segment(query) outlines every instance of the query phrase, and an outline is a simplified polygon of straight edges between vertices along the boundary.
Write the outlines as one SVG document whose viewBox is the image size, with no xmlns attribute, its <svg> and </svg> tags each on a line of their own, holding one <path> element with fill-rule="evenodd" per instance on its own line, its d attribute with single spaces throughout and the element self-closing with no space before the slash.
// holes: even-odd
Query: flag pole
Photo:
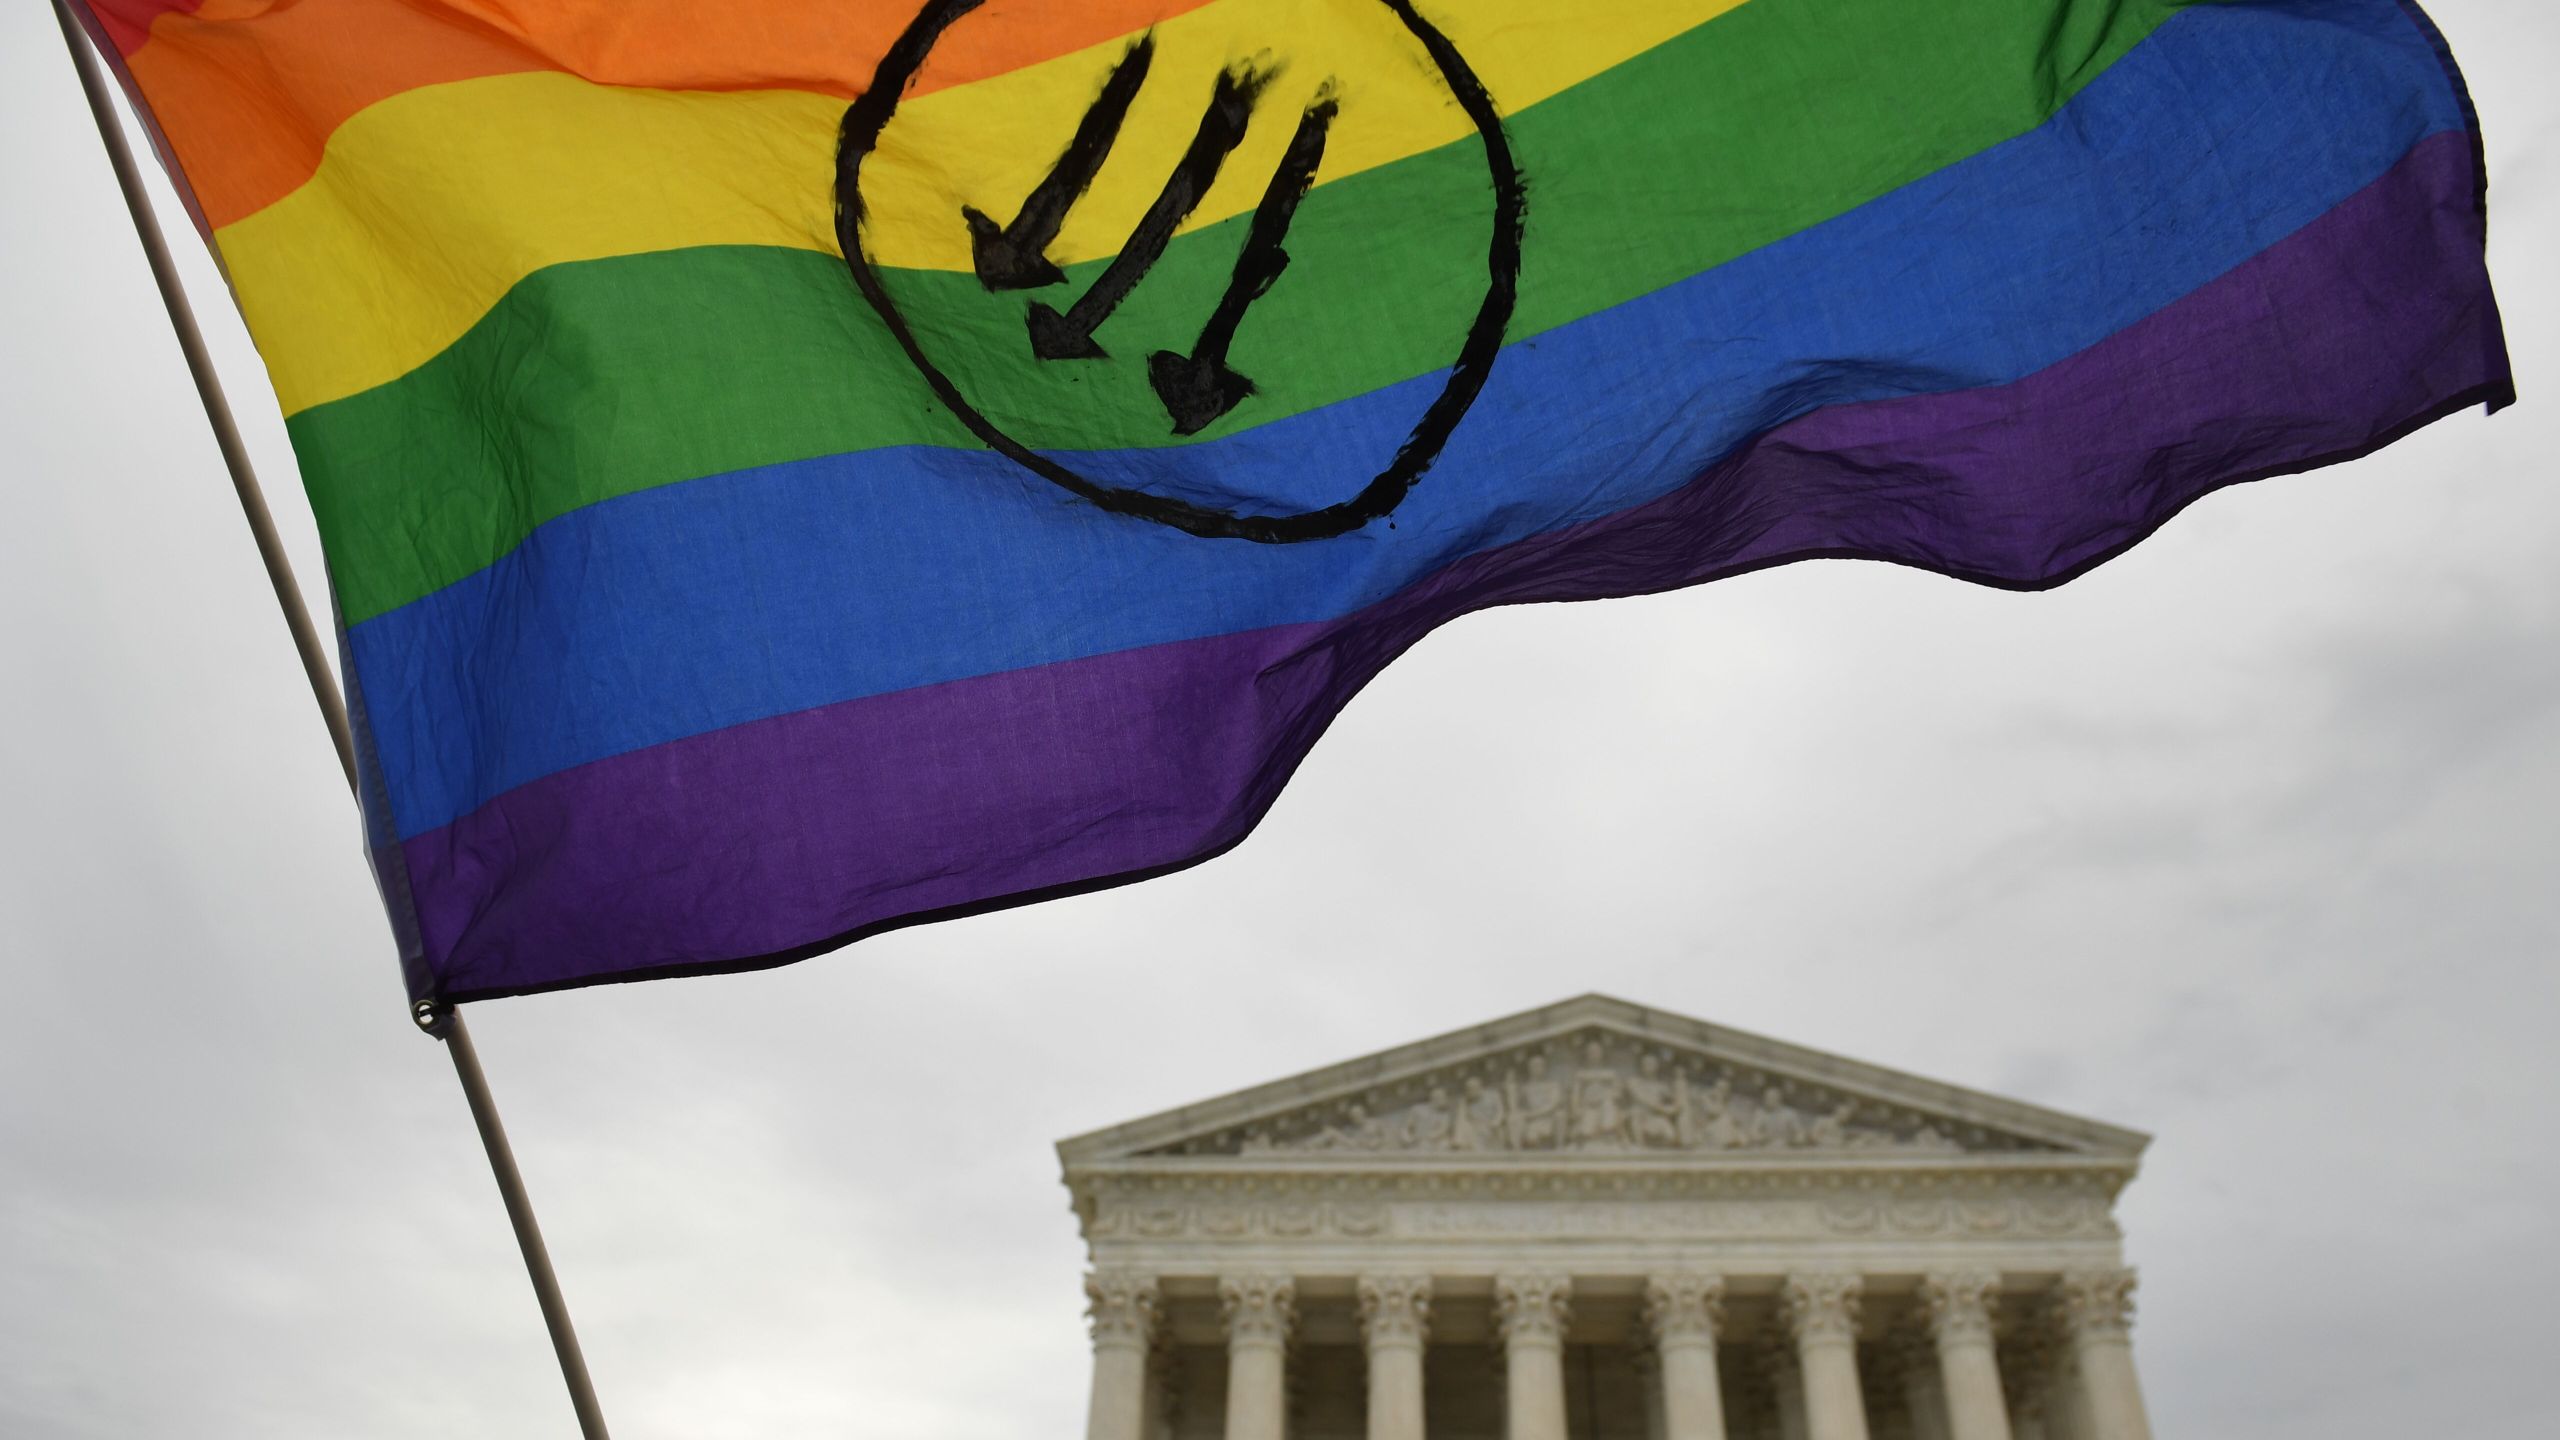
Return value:
<svg viewBox="0 0 2560 1440">
<path fill-rule="evenodd" d="M 98 56 L 66 0 L 54 0 L 54 8 L 88 103 L 177 338 L 349 787 L 357 787 L 356 761 L 347 710 L 326 658 L 326 651 L 298 584 L 114 108 Z M 529 1197 L 460 1010 L 423 1001 L 413 1013 L 420 1027 L 445 1042 L 511 1223 L 585 1440 L 607 1440 L 608 1433 L 571 1320 Z"/>
<path fill-rule="evenodd" d="M 457 1007 L 436 1007 L 423 1002 L 416 1013 L 422 1028 L 433 1030 L 438 1022 L 496 1180 L 585 1440 L 608 1440 L 605 1421 L 534 1211 L 468 1031 Z"/>
</svg>

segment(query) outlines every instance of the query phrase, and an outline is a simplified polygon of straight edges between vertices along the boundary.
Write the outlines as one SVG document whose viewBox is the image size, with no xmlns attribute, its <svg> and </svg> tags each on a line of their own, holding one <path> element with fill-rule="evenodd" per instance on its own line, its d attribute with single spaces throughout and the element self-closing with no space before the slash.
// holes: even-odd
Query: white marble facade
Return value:
<svg viewBox="0 0 2560 1440">
<path fill-rule="evenodd" d="M 2129 1339 L 2133 1284 L 2111 1209 L 2148 1140 L 2141 1134 L 1600 997 L 1586 997 L 1064 1141 L 1058 1150 L 1091 1257 L 1087 1288 L 1094 1358 L 1087 1440 L 2149 1440 Z"/>
</svg>

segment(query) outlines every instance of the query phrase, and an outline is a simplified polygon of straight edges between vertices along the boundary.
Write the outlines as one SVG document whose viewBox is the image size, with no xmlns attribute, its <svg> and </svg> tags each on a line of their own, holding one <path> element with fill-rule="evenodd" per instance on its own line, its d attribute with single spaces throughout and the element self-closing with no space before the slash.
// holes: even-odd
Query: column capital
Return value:
<svg viewBox="0 0 2560 1440">
<path fill-rule="evenodd" d="M 1994 1312 L 2000 1288 L 2000 1276 L 1990 1270 L 1934 1273 L 1923 1279 L 1919 1295 L 1926 1308 L 1930 1332 L 1938 1344 L 1991 1343 Z"/>
<path fill-rule="evenodd" d="M 1432 1282 L 1427 1274 L 1396 1273 L 1359 1276 L 1357 1283 L 1358 1306 L 1364 1342 L 1371 1353 L 1392 1346 L 1422 1347 L 1428 1332 Z"/>
<path fill-rule="evenodd" d="M 2126 1338 L 2132 1323 L 2137 1275 L 2131 1268 L 2075 1270 L 2064 1274 L 2055 1290 L 2055 1317 L 2065 1333 L 2075 1339 Z"/>
<path fill-rule="evenodd" d="M 1681 1344 L 1714 1343 L 1721 1331 L 1726 1280 L 1720 1275 L 1697 1272 L 1670 1272 L 1648 1278 L 1643 1319 L 1656 1345 L 1666 1348 Z"/>
<path fill-rule="evenodd" d="M 1571 1278 L 1557 1273 L 1516 1273 L 1495 1278 L 1496 1315 L 1501 1335 L 1507 1346 L 1516 1349 L 1531 1345 L 1560 1346 L 1570 1321 Z"/>
<path fill-rule="evenodd" d="M 1258 1347 L 1283 1348 L 1294 1326 L 1294 1278 L 1285 1274 L 1247 1274 L 1220 1277 L 1219 1294 L 1231 1350 Z"/>
<path fill-rule="evenodd" d="M 1857 1274 L 1836 1272 L 1808 1272 L 1788 1275 L 1782 1289 L 1780 1311 L 1789 1333 L 1801 1344 L 1828 1343 L 1854 1343 L 1861 1309 L 1863 1278 Z"/>
<path fill-rule="evenodd" d="M 1083 1283 L 1087 1299 L 1086 1315 L 1094 1348 L 1121 1347 L 1143 1350 L 1152 1342 L 1157 1321 L 1158 1289 L 1155 1276 L 1141 1271 L 1112 1269 L 1088 1272 Z"/>
</svg>

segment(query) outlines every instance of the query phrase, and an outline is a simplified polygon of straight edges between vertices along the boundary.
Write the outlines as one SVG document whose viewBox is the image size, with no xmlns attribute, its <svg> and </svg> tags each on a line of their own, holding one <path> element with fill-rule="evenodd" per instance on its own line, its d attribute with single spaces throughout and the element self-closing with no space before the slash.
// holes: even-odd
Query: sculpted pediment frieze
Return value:
<svg viewBox="0 0 2560 1440">
<path fill-rule="evenodd" d="M 1511 1048 L 1368 1087 L 1324 1101 L 1259 1116 L 1140 1152 L 1163 1157 L 1293 1157 L 1407 1159 L 1426 1156 L 1521 1157 L 1752 1154 L 1851 1152 L 1910 1155 L 2053 1151 L 2051 1144 L 1639 1036 L 1595 1027 L 1572 1036 Z"/>
</svg>

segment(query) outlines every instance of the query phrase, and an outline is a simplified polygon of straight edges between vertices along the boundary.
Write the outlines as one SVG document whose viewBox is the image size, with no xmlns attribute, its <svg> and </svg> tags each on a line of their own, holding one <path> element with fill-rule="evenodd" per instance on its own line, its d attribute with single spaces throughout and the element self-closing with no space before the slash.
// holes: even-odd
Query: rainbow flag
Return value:
<svg viewBox="0 0 2560 1440">
<path fill-rule="evenodd" d="M 1151 875 L 1212 857 L 1244 838 L 1342 704 L 1434 625 L 1486 606 L 1649 592 L 1812 556 L 1884 559 L 1996 586 L 2050 587 L 2101 563 L 2216 487 L 2356 457 L 2461 407 L 2513 398 L 2484 252 L 2484 172 L 2473 113 L 2438 32 L 2402 0 L 527 0 L 90 0 L 86 7 L 222 261 L 273 378 L 323 536 L 360 732 L 368 835 L 416 997 L 448 1001 L 788 961 L 882 928 Z"/>
</svg>

